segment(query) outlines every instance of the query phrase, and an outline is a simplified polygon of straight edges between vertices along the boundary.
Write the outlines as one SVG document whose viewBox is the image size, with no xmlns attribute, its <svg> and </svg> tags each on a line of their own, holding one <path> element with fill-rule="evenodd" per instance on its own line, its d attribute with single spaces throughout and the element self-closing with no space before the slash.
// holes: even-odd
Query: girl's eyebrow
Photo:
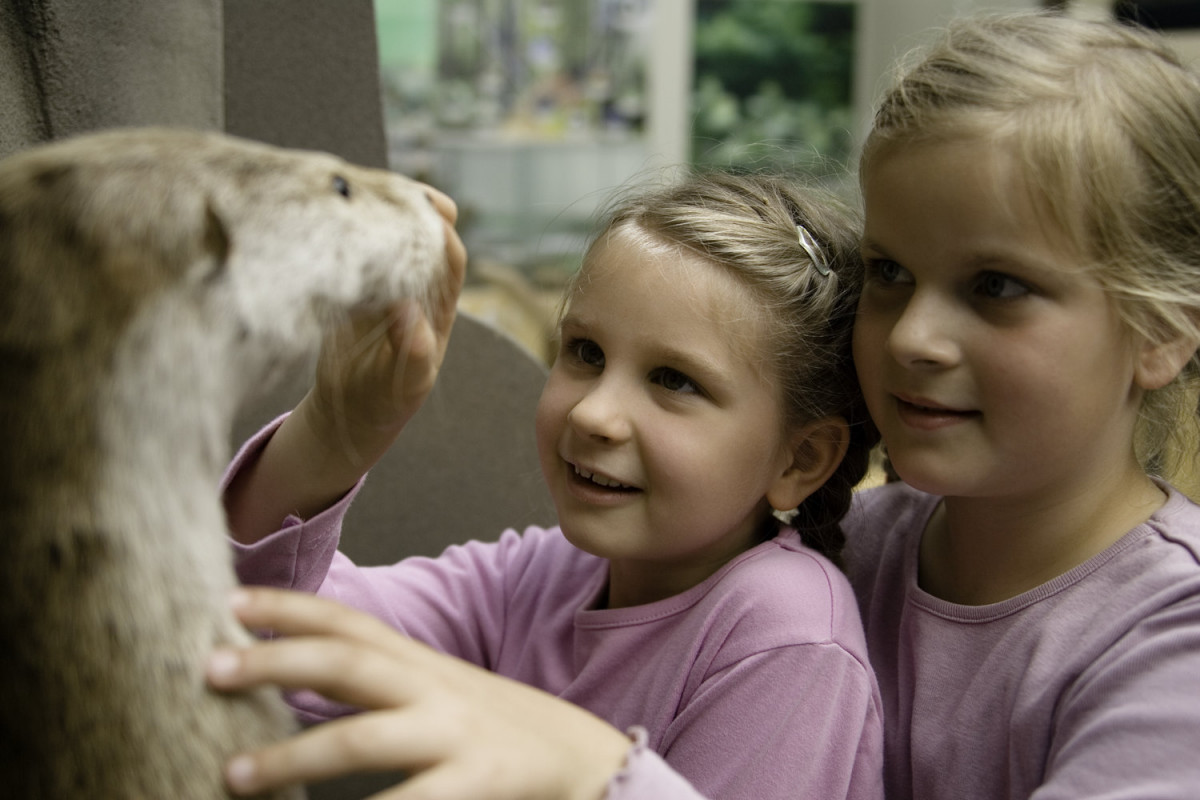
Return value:
<svg viewBox="0 0 1200 800">
<path fill-rule="evenodd" d="M 886 253 L 886 248 L 873 239 L 869 236 L 863 235 L 859 243 L 859 251 L 868 250 L 881 254 Z"/>
<path fill-rule="evenodd" d="M 662 346 L 657 350 L 658 360 L 662 361 L 664 365 L 677 369 L 705 384 L 725 381 L 728 370 L 717 360 L 706 357 L 702 354 L 669 346 Z"/>
<path fill-rule="evenodd" d="M 570 310 L 562 315 L 558 322 L 558 326 L 560 330 L 568 328 L 572 328 L 578 330 L 587 331 L 593 327 L 593 323 Z"/>
</svg>

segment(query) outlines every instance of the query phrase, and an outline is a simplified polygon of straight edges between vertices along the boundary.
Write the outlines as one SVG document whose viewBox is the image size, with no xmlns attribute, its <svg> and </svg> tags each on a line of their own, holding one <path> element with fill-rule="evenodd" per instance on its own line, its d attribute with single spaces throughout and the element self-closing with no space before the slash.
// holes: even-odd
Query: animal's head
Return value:
<svg viewBox="0 0 1200 800">
<path fill-rule="evenodd" d="M 444 266 L 442 224 L 419 184 L 393 173 L 354 166 L 327 154 L 280 149 L 215 133 L 161 129 L 124 129 L 88 135 L 26 150 L 0 162 L 0 346 L 66 347 L 119 333 L 158 296 L 180 309 L 194 310 L 213 329 L 224 326 L 243 340 L 264 339 L 302 352 L 315 343 L 322 314 L 405 296 L 422 299 Z"/>
</svg>

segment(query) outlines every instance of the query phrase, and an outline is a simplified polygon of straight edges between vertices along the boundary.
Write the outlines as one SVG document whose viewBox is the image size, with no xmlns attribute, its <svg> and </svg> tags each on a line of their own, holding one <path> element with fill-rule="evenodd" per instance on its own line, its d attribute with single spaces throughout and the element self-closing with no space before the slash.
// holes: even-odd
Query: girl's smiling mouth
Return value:
<svg viewBox="0 0 1200 800">
<path fill-rule="evenodd" d="M 578 465 L 569 463 L 570 473 L 575 477 L 573 482 L 584 486 L 625 493 L 631 493 L 641 491 L 637 487 L 631 486 L 598 472 L 593 472 Z"/>
<path fill-rule="evenodd" d="M 910 427 L 925 430 L 932 430 L 979 418 L 982 413 L 974 410 L 959 410 L 922 398 L 893 395 L 896 402 L 897 413 L 901 421 Z"/>
</svg>

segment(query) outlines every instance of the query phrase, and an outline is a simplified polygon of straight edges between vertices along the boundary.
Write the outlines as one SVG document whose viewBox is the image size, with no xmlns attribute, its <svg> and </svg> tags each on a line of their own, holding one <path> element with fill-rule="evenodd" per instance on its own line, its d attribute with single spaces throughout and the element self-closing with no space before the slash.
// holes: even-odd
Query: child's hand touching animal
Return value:
<svg viewBox="0 0 1200 800">
<path fill-rule="evenodd" d="M 432 390 L 446 351 L 465 274 L 466 251 L 453 226 L 458 211 L 453 201 L 441 192 L 427 188 L 428 197 L 444 219 L 446 269 L 427 309 L 411 299 L 375 309 L 361 309 L 325 339 L 314 386 L 272 437 L 254 464 L 241 471 L 223 494 L 233 538 L 248 544 L 277 529 L 282 519 L 291 514 L 306 518 L 329 506 L 348 490 L 383 456 Z M 243 497 L 255 497 L 253 504 L 243 503 Z"/>
<path fill-rule="evenodd" d="M 209 665 L 209 682 L 222 691 L 238 691 L 266 683 L 313 690 L 363 709 L 362 713 L 311 728 L 302 734 L 235 759 L 226 773 L 233 790 L 240 795 L 357 772 L 400 769 L 412 776 L 385 796 L 397 798 L 417 797 L 588 800 L 600 797 L 632 746 L 628 737 L 593 715 L 545 693 L 436 652 L 397 633 L 381 621 L 337 603 L 305 594 L 268 589 L 240 591 L 234 610 L 250 628 L 269 629 L 284 637 L 239 650 L 217 651 Z"/>
<path fill-rule="evenodd" d="M 373 463 L 394 440 L 432 390 L 446 350 L 463 281 L 466 253 L 452 225 L 458 211 L 449 196 L 431 190 L 428 195 L 446 221 L 447 269 L 428 309 L 415 300 L 404 300 L 382 308 L 361 309 L 344 325 L 334 329 L 323 344 L 314 387 L 297 408 L 329 451 L 345 455 L 352 471 L 360 473 L 363 460 Z"/>
</svg>

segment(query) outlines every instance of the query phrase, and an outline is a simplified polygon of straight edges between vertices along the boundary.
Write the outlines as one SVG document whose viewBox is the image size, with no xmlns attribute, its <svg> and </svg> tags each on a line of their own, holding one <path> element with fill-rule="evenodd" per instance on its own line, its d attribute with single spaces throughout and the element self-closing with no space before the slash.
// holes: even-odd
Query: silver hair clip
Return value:
<svg viewBox="0 0 1200 800">
<path fill-rule="evenodd" d="M 799 245 L 806 253 L 819 274 L 824 277 L 829 275 L 831 270 L 820 247 L 813 236 L 801 225 L 797 223 L 796 227 Z"/>
</svg>

